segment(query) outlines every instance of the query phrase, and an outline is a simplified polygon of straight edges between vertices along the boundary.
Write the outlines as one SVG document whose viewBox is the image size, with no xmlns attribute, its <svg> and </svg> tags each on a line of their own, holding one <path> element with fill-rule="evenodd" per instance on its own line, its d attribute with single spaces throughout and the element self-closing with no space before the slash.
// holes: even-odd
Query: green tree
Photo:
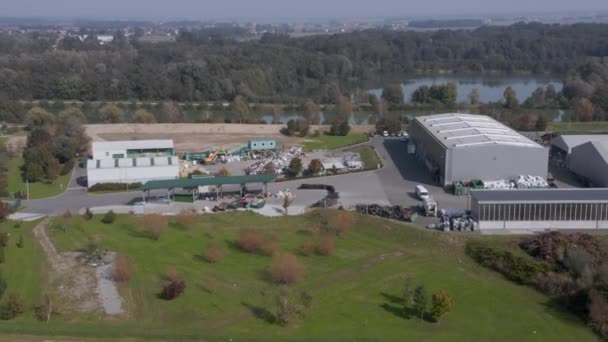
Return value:
<svg viewBox="0 0 608 342">
<path fill-rule="evenodd" d="M 478 89 L 477 88 L 473 88 L 469 94 L 468 96 L 469 100 L 469 103 L 472 105 L 478 105 L 480 102 L 480 94 Z"/>
<path fill-rule="evenodd" d="M 234 98 L 233 104 L 232 104 L 234 112 L 238 115 L 240 124 L 241 123 L 247 120 L 249 112 L 249 106 L 246 101 L 242 96 L 239 95 Z"/>
<path fill-rule="evenodd" d="M 348 122 L 339 120 L 334 122 L 330 128 L 329 134 L 331 135 L 338 136 L 345 136 L 349 133 L 351 128 Z"/>
<path fill-rule="evenodd" d="M 450 312 L 452 308 L 454 303 L 452 298 L 447 291 L 443 290 L 439 290 L 439 291 L 433 294 L 430 312 L 430 315 L 433 320 L 440 323 L 440 319 L 446 314 Z"/>
<path fill-rule="evenodd" d="M 61 171 L 61 165 L 58 160 L 52 157 L 50 159 L 49 157 L 46 166 L 46 179 L 51 182 L 55 180 L 59 175 Z"/>
<path fill-rule="evenodd" d="M 425 85 L 423 85 L 419 87 L 412 93 L 411 101 L 417 103 L 426 104 L 431 102 L 430 88 Z"/>
<path fill-rule="evenodd" d="M 26 118 L 26 127 L 29 131 L 35 128 L 47 127 L 52 125 L 55 121 L 55 117 L 45 109 L 41 107 L 36 106 L 31 108 L 31 110 L 27 113 Z"/>
<path fill-rule="evenodd" d="M 398 106 L 404 104 L 404 93 L 402 88 L 400 84 L 396 83 L 397 84 L 390 84 L 386 86 L 383 90 L 381 98 L 386 101 L 390 106 Z"/>
<path fill-rule="evenodd" d="M 376 124 L 376 131 L 380 133 L 384 131 L 386 131 L 390 133 L 396 133 L 401 131 L 402 129 L 402 124 L 400 119 L 396 117 L 384 117 L 379 120 Z"/>
<path fill-rule="evenodd" d="M 5 302 L 0 306 L 0 319 L 6 320 L 10 320 L 15 318 L 23 313 L 25 309 L 24 301 L 21 295 L 17 293 L 10 293 L 7 298 Z"/>
<path fill-rule="evenodd" d="M 120 108 L 113 104 L 107 104 L 99 109 L 99 114 L 100 120 L 104 123 L 113 124 L 120 123 L 124 122 L 124 112 Z"/>
<path fill-rule="evenodd" d="M 576 101 L 575 110 L 575 116 L 578 121 L 591 121 L 593 118 L 594 108 L 593 104 L 589 99 L 585 98 L 581 98 Z"/>
<path fill-rule="evenodd" d="M 300 174 L 303 168 L 302 161 L 301 159 L 296 157 L 291 160 L 288 166 L 287 170 L 290 176 L 295 177 Z"/>
<path fill-rule="evenodd" d="M 458 93 L 456 84 L 450 82 L 446 84 L 445 84 L 442 89 L 442 97 L 441 102 L 445 104 L 447 106 L 452 108 L 456 106 L 457 102 L 457 95 Z"/>
<path fill-rule="evenodd" d="M 513 88 L 509 86 L 505 90 L 503 94 L 504 102 L 505 107 L 509 109 L 514 109 L 518 107 L 519 103 L 516 92 Z"/>
<path fill-rule="evenodd" d="M 320 106 L 316 102 L 311 99 L 307 99 L 304 105 L 305 110 L 304 112 L 304 116 L 311 124 L 316 125 L 320 124 Z"/>
<path fill-rule="evenodd" d="M 428 296 L 427 291 L 425 287 L 421 285 L 415 288 L 413 301 L 414 303 L 414 310 L 420 315 L 420 319 L 422 320 L 426 311 L 428 304 L 429 299 Z"/>
<path fill-rule="evenodd" d="M 337 114 L 340 121 L 344 121 L 347 122 L 350 120 L 352 113 L 352 105 L 350 99 L 346 96 L 339 96 L 336 102 L 336 114 Z"/>
<path fill-rule="evenodd" d="M 541 114 L 541 115 L 538 116 L 536 121 L 535 124 L 535 130 L 538 131 L 542 131 L 546 130 L 548 124 L 546 119 L 545 116 Z"/>
<path fill-rule="evenodd" d="M 315 175 L 320 173 L 323 171 L 323 167 L 321 161 L 318 159 L 312 159 L 308 166 L 308 172 L 313 175 Z"/>
<path fill-rule="evenodd" d="M 384 102 L 383 100 L 378 98 L 375 94 L 370 94 L 369 97 L 369 102 L 371 106 L 374 113 L 374 114 L 379 115 L 379 116 L 384 114 Z"/>
<path fill-rule="evenodd" d="M 404 283 L 403 295 L 404 305 L 408 306 L 414 304 L 414 300 L 415 286 L 412 279 L 409 276 L 405 278 Z"/>
</svg>

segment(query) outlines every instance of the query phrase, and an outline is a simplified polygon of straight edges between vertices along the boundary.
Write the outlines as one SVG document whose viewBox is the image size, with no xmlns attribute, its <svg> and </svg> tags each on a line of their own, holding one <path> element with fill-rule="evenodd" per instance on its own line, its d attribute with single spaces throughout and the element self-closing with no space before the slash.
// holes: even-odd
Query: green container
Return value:
<svg viewBox="0 0 608 342">
<path fill-rule="evenodd" d="M 175 194 L 174 196 L 174 200 L 175 202 L 188 203 L 193 203 L 194 201 L 192 194 Z"/>
</svg>

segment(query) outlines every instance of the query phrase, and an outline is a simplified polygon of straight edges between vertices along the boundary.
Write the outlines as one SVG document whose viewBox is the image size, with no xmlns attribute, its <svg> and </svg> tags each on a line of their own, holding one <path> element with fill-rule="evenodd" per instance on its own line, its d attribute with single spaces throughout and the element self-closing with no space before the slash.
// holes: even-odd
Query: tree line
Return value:
<svg viewBox="0 0 608 342">
<path fill-rule="evenodd" d="M 54 47 L 54 37 L 30 34 L 0 35 L 0 98 L 17 99 L 54 99 L 87 101 L 144 100 L 205 101 L 231 101 L 239 95 L 251 102 L 289 102 L 310 97 L 321 103 L 335 103 L 340 96 L 351 92 L 354 82 L 374 80 L 388 76 L 446 72 L 483 74 L 488 73 L 547 73 L 563 76 L 572 68 L 582 65 L 590 58 L 608 55 L 608 24 L 547 25 L 534 23 L 513 25 L 508 27 L 484 27 L 474 30 L 442 30 L 431 32 L 397 32 L 386 30 L 369 30 L 338 35 L 291 38 L 285 35 L 267 34 L 257 41 L 238 42 L 234 39 L 193 30 L 180 32 L 177 41 L 157 44 L 131 41 L 118 32 L 112 44 L 101 45 L 68 37 Z"/>
</svg>

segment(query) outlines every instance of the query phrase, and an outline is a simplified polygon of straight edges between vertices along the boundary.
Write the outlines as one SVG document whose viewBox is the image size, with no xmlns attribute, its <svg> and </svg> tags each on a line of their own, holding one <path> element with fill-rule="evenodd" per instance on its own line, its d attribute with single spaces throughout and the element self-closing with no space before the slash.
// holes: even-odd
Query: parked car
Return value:
<svg viewBox="0 0 608 342">
<path fill-rule="evenodd" d="M 383 131 L 383 135 L 384 137 L 388 137 L 389 135 L 388 131 Z"/>
<path fill-rule="evenodd" d="M 422 200 L 423 200 L 426 198 L 430 197 L 430 196 L 427 190 L 424 186 L 420 185 L 417 185 L 415 190 L 416 192 L 417 197 Z"/>
</svg>

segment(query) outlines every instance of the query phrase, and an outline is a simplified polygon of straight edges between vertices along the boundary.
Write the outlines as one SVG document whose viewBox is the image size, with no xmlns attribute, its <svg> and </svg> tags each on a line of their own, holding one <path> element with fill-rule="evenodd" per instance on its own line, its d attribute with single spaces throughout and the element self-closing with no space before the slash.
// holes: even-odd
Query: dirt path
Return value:
<svg viewBox="0 0 608 342">
<path fill-rule="evenodd" d="M 105 273 L 112 266 L 97 269 L 83 265 L 78 259 L 79 253 L 70 252 L 59 253 L 45 231 L 50 221 L 47 219 L 37 225 L 33 230 L 33 234 L 39 242 L 46 256 L 51 269 L 49 281 L 52 287 L 56 288 L 61 300 L 63 310 L 67 312 L 97 312 L 101 311 L 107 314 L 123 314 L 122 302 L 115 285 L 111 280 L 109 285 Z"/>
</svg>

